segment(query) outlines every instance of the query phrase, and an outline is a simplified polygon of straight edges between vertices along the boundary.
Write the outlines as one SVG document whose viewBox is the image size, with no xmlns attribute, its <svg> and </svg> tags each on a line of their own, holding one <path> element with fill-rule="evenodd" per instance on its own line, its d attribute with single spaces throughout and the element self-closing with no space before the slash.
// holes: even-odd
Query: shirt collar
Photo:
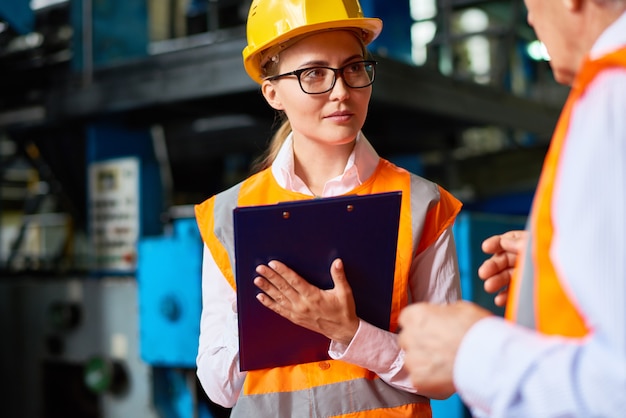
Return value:
<svg viewBox="0 0 626 418">
<path fill-rule="evenodd" d="M 355 146 L 349 157 L 342 174 L 326 182 L 321 198 L 322 197 L 334 196 L 347 193 L 361 184 L 371 176 L 377 167 L 379 159 L 378 155 L 369 142 L 361 132 L 358 133 Z M 309 195 L 314 195 L 299 177 L 295 173 L 295 165 L 293 151 L 293 133 L 290 133 L 283 143 L 271 168 L 273 174 L 280 186 L 286 189 Z"/>
<path fill-rule="evenodd" d="M 626 44 L 626 12 L 625 12 L 603 32 L 596 41 L 590 53 L 591 59 L 596 59 L 606 54 L 618 49 Z"/>
</svg>

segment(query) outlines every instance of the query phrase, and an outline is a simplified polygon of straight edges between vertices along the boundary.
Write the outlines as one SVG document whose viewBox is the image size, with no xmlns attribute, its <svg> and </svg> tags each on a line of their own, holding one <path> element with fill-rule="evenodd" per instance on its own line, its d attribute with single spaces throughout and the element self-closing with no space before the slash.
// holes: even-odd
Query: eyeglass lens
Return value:
<svg viewBox="0 0 626 418">
<path fill-rule="evenodd" d="M 373 63 L 369 62 L 355 62 L 338 69 L 334 69 L 326 67 L 315 67 L 306 69 L 299 74 L 299 79 L 301 87 L 305 92 L 310 94 L 323 93 L 332 89 L 336 81 L 336 73 L 339 72 L 344 82 L 351 88 L 362 88 L 368 86 L 373 83 L 375 67 Z"/>
</svg>

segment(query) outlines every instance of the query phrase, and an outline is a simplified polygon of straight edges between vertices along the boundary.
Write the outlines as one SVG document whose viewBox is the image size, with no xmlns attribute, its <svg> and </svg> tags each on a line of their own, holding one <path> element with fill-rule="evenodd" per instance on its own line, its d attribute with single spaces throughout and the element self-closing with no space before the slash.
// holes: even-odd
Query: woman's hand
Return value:
<svg viewBox="0 0 626 418">
<path fill-rule="evenodd" d="M 257 295 L 257 299 L 266 307 L 296 324 L 324 335 L 330 339 L 348 346 L 359 327 L 359 319 L 356 314 L 356 310 L 351 288 L 346 279 L 342 261 L 338 258 L 332 262 L 330 272 L 335 288 L 324 290 L 312 285 L 284 264 L 274 260 L 265 265 L 259 265 L 255 271 L 260 275 L 254 279 L 254 284 L 264 292 Z"/>
<path fill-rule="evenodd" d="M 495 306 L 504 307 L 508 299 L 508 288 L 517 259 L 519 254 L 526 245 L 527 235 L 526 231 L 520 230 L 513 230 L 500 235 L 491 236 L 482 242 L 482 251 L 493 256 L 484 261 L 478 270 L 478 275 L 484 282 L 484 290 L 490 293 L 497 293 L 494 299 Z"/>
</svg>

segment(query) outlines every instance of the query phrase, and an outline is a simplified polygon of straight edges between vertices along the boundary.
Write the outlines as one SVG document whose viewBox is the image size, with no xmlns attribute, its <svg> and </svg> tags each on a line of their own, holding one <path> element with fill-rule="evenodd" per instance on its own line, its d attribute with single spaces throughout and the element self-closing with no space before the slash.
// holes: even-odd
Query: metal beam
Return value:
<svg viewBox="0 0 626 418">
<path fill-rule="evenodd" d="M 245 73 L 241 59 L 241 51 L 245 45 L 244 37 L 226 40 L 218 40 L 213 43 L 151 56 L 142 60 L 97 71 L 91 84 L 77 87 L 58 87 L 47 93 L 46 116 L 49 121 L 55 121 L 115 112 L 126 112 L 196 101 L 219 101 L 225 97 L 243 94 L 258 94 L 259 88 Z M 402 110 L 402 114 L 413 113 L 428 115 L 476 126 L 491 125 L 531 132 L 547 139 L 551 134 L 559 114 L 559 107 L 515 96 L 511 93 L 488 86 L 453 79 L 426 68 L 413 66 L 390 59 L 379 57 L 379 65 L 372 101 L 378 107 L 388 107 Z M 241 105 L 245 112 L 246 106 L 245 99 Z"/>
<path fill-rule="evenodd" d="M 423 112 L 441 115 L 467 122 L 472 125 L 492 125 L 530 132 L 549 139 L 561 111 L 559 107 L 522 98 L 495 88 L 468 82 L 462 82 L 421 67 L 414 67 L 389 60 L 381 60 L 374 90 L 374 99 L 379 101 L 419 112 Z"/>
<path fill-rule="evenodd" d="M 241 60 L 241 51 L 244 45 L 240 39 L 153 56 L 139 61 L 100 70 L 96 72 L 92 83 L 74 89 L 60 88 L 51 91 L 48 96 L 49 117 L 56 119 L 61 119 L 96 115 L 101 113 L 118 112 L 138 110 L 142 108 L 238 93 L 258 89 L 257 85 L 249 79 L 243 68 Z"/>
</svg>

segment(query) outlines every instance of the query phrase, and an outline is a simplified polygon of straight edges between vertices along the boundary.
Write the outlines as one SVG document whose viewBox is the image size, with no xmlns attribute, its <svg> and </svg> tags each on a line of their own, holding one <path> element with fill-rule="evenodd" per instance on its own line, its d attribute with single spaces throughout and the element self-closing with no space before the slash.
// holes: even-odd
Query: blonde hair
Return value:
<svg viewBox="0 0 626 418">
<path fill-rule="evenodd" d="M 291 125 L 284 111 L 277 111 L 274 124 L 281 124 L 272 137 L 266 150 L 257 158 L 252 163 L 251 171 L 253 174 L 261 171 L 271 166 L 285 140 L 291 131 Z M 264 78 L 278 74 L 279 68 L 279 56 L 276 54 L 268 59 L 262 68 L 262 73 Z"/>
<path fill-rule="evenodd" d="M 268 168 L 271 166 L 284 142 L 292 130 L 290 123 L 285 114 L 282 111 L 278 119 L 282 122 L 278 129 L 274 134 L 265 152 L 252 163 L 252 174 Z"/>
</svg>

